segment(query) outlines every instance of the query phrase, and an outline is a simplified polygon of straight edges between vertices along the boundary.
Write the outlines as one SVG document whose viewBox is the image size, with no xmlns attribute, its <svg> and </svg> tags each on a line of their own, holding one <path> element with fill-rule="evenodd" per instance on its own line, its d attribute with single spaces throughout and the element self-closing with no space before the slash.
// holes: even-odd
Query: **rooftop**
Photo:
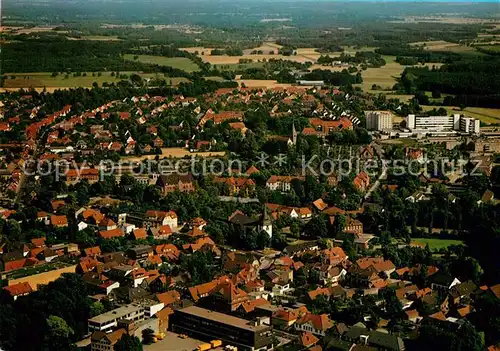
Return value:
<svg viewBox="0 0 500 351">
<path fill-rule="evenodd" d="M 245 329 L 253 332 L 265 329 L 270 326 L 264 325 L 254 326 L 249 321 L 239 318 L 225 314 L 217 312 L 195 306 L 191 306 L 178 311 L 179 312 L 207 319 L 216 322 L 231 325 L 241 329 Z"/>
<path fill-rule="evenodd" d="M 130 313 L 134 313 L 143 309 L 143 306 L 135 304 L 129 304 L 107 312 L 94 317 L 88 320 L 89 322 L 97 324 L 101 324 L 115 319 L 119 319 L 125 316 Z"/>
</svg>

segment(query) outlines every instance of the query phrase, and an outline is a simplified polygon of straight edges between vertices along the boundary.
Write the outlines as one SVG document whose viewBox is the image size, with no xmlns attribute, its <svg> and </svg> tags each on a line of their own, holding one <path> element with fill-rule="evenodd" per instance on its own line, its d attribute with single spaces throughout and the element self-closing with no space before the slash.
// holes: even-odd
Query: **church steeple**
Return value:
<svg viewBox="0 0 500 351">
<path fill-rule="evenodd" d="M 267 211 L 268 211 L 267 206 L 264 205 L 264 210 L 261 218 L 261 222 L 258 229 L 264 231 L 271 237 L 272 237 L 272 221 Z"/>
<path fill-rule="evenodd" d="M 297 141 L 297 133 L 294 122 L 293 121 L 292 128 L 292 141 L 293 145 L 295 145 Z"/>
</svg>

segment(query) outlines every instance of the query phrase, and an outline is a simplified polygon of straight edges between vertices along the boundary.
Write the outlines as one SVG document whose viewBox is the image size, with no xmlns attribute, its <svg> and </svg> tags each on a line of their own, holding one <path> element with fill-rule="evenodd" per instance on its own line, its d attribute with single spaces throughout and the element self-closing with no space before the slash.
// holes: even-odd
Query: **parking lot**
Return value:
<svg viewBox="0 0 500 351">
<path fill-rule="evenodd" d="M 163 340 L 160 340 L 156 343 L 149 345 L 144 345 L 144 351 L 191 351 L 196 350 L 198 346 L 204 342 L 196 339 L 190 338 L 183 339 L 178 336 L 180 334 L 174 333 L 169 331 L 165 336 Z"/>
</svg>

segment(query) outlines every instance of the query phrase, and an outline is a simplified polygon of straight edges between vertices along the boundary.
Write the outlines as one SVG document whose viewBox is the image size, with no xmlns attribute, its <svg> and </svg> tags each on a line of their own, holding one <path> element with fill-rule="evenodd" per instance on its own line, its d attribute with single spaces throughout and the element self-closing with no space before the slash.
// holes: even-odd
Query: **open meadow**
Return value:
<svg viewBox="0 0 500 351">
<path fill-rule="evenodd" d="M 232 65 L 240 63 L 240 59 L 249 60 L 253 60 L 253 62 L 260 62 L 271 59 L 279 59 L 304 63 L 309 62 L 315 63 L 322 54 L 316 51 L 316 48 L 298 48 L 296 51 L 296 55 L 285 56 L 278 53 L 279 49 L 283 46 L 269 42 L 265 42 L 261 46 L 243 50 L 243 55 L 238 56 L 220 55 L 216 55 L 212 56 L 210 53 L 215 48 L 205 47 L 193 47 L 181 48 L 181 50 L 192 53 L 196 53 L 201 57 L 203 61 L 208 62 L 213 65 Z M 341 54 L 339 53 L 330 53 L 330 56 L 335 56 Z M 255 51 L 261 51 L 261 54 L 250 54 Z"/>
<path fill-rule="evenodd" d="M 363 91 L 376 94 L 392 89 L 397 80 L 403 72 L 405 68 L 410 66 L 401 65 L 395 61 L 396 57 L 394 56 L 384 55 L 383 57 L 387 64 L 378 68 L 369 68 L 363 71 L 362 70 L 363 83 L 356 85 L 362 87 Z M 434 66 L 438 67 L 442 65 L 438 63 L 427 63 L 426 66 L 430 67 Z M 373 90 L 372 87 L 374 84 L 380 87 L 383 91 L 377 90 Z"/>
<path fill-rule="evenodd" d="M 446 109 L 449 115 L 457 113 L 466 115 L 467 116 L 479 119 L 482 123 L 487 124 L 500 124 L 500 109 L 489 108 L 473 107 L 467 107 L 463 110 L 461 110 L 457 107 L 449 106 L 433 106 L 421 105 L 423 111 L 431 110 L 435 108 L 437 109 L 442 108 Z"/>
<path fill-rule="evenodd" d="M 198 65 L 188 58 L 182 57 L 170 57 L 147 55 L 137 55 L 127 54 L 123 56 L 126 60 L 133 61 L 138 61 L 144 63 L 151 64 L 155 64 L 163 66 L 167 66 L 186 71 L 190 73 L 196 71 L 200 69 Z M 137 57 L 137 59 L 134 58 Z"/>
<path fill-rule="evenodd" d="M 437 40 L 435 41 L 428 41 L 416 42 L 409 44 L 415 46 L 423 46 L 425 50 L 432 51 L 450 52 L 462 54 L 484 55 L 476 50 L 474 47 L 446 41 L 442 40 Z"/>
<path fill-rule="evenodd" d="M 122 79 L 111 75 L 111 72 L 102 72 L 100 77 L 96 72 L 94 77 L 89 71 L 85 76 L 76 76 L 60 74 L 54 77 L 48 72 L 35 72 L 33 73 L 7 73 L 3 88 L 5 90 L 36 88 L 40 90 L 44 88 L 48 91 L 64 88 L 87 87 L 92 87 L 94 82 L 101 86 L 105 83 L 117 83 Z M 163 75 L 154 73 L 126 72 L 119 73 L 128 75 L 136 73 L 144 79 L 151 78 L 162 78 L 166 80 L 168 84 L 176 85 L 182 82 L 189 81 L 185 78 L 179 77 L 164 77 Z"/>
</svg>

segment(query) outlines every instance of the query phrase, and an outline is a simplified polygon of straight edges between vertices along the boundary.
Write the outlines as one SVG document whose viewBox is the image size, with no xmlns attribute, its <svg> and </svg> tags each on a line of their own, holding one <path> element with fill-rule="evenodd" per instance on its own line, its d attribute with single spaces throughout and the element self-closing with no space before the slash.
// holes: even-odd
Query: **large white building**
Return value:
<svg viewBox="0 0 500 351">
<path fill-rule="evenodd" d="M 451 116 L 418 116 L 411 114 L 406 117 L 406 125 L 413 133 L 428 134 L 447 134 L 459 132 L 465 133 L 478 134 L 480 133 L 480 121 L 474 118 L 462 116 L 459 114 L 455 114 Z"/>
<path fill-rule="evenodd" d="M 366 125 L 368 129 L 380 131 L 391 130 L 393 126 L 393 115 L 391 111 L 365 111 Z"/>
</svg>

